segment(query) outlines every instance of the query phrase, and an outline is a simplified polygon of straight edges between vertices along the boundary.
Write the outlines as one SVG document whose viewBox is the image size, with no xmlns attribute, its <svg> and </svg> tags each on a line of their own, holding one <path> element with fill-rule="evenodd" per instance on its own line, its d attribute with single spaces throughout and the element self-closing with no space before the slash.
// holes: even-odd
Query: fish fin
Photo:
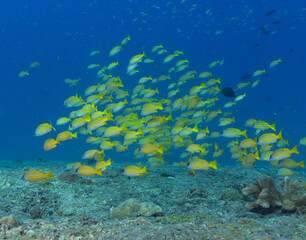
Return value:
<svg viewBox="0 0 306 240">
<path fill-rule="evenodd" d="M 158 152 L 162 154 L 163 154 L 163 145 L 161 145 L 156 149 L 157 151 Z"/>
<path fill-rule="evenodd" d="M 290 151 L 293 153 L 300 154 L 297 149 L 297 146 L 296 146 Z"/>
<path fill-rule="evenodd" d="M 102 176 L 102 168 L 98 170 L 96 170 L 96 174 Z"/>
<path fill-rule="evenodd" d="M 147 169 L 146 171 L 146 166 L 142 168 L 141 171 L 143 174 L 148 174 Z"/>
<path fill-rule="evenodd" d="M 52 171 L 47 174 L 46 175 L 47 178 L 55 180 L 53 179 L 55 179 L 53 175 L 53 172 Z"/>
<path fill-rule="evenodd" d="M 247 136 L 247 130 L 245 130 L 241 133 L 244 137 L 245 135 L 245 138 L 249 138 Z"/>
<path fill-rule="evenodd" d="M 211 162 L 210 161 L 210 166 L 215 169 L 217 170 L 217 161 L 215 160 Z"/>
</svg>

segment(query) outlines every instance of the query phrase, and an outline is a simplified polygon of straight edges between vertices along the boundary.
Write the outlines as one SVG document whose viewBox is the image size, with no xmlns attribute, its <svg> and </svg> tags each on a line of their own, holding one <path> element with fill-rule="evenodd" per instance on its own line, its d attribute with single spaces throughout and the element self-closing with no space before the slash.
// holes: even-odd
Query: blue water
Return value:
<svg viewBox="0 0 306 240">
<path fill-rule="evenodd" d="M 126 76 L 126 67 L 130 58 L 144 50 L 149 53 L 152 47 L 161 43 L 171 53 L 176 50 L 184 50 L 183 59 L 187 58 L 192 70 L 199 72 L 207 70 L 210 63 L 225 58 L 224 66 L 213 69 L 214 76 L 221 76 L 222 86 L 234 86 L 241 81 L 241 75 L 260 69 L 267 69 L 268 75 L 261 78 L 260 85 L 254 89 L 248 88 L 238 93 L 247 93 L 247 97 L 239 103 L 235 113 L 237 121 L 235 127 L 244 128 L 243 123 L 250 118 L 262 119 L 270 123 L 276 122 L 278 130 L 283 129 L 284 138 L 289 139 L 291 148 L 297 144 L 300 138 L 306 136 L 305 120 L 306 64 L 306 11 L 302 1 L 215 1 L 158 1 L 77 1 L 73 0 L 57 1 L 32 1 L 28 3 L 20 1 L 0 1 L 0 48 L 1 52 L 0 77 L 1 92 L 0 97 L 0 130 L 1 134 L 0 159 L 11 159 L 34 160 L 40 156 L 52 161 L 79 161 L 83 152 L 91 147 L 85 143 L 85 136 L 78 140 L 68 141 L 48 152 L 43 151 L 43 141 L 49 137 L 56 137 L 55 133 L 41 137 L 34 137 L 35 128 L 42 123 L 52 121 L 54 124 L 59 117 L 68 116 L 71 109 L 66 109 L 63 105 L 64 100 L 74 94 L 82 95 L 87 87 L 98 83 L 95 70 L 87 70 L 88 64 L 97 63 L 103 65 L 119 60 L 120 67 L 112 72 L 113 76 L 120 75 L 125 88 L 131 91 L 139 79 L 139 75 L 132 77 Z M 156 77 L 167 72 L 170 67 L 160 64 L 144 66 L 143 76 L 152 74 Z M 112 47 L 118 45 L 128 34 L 132 38 L 124 48 L 123 52 L 110 59 L 108 54 Z M 83 78 L 76 87 L 68 87 L 64 82 L 65 78 Z M 269 70 L 269 63 L 280 56 L 284 62 Z M 117 161 L 123 160 L 123 156 L 112 151 L 108 153 Z M 19 72 L 28 69 L 30 73 L 29 77 L 22 78 L 18 77 Z M 166 82 L 150 86 L 161 90 L 170 84 Z M 269 35 L 262 34 L 258 29 L 268 24 Z M 28 65 L 34 61 L 39 61 L 41 66 L 30 70 Z M 102 54 L 89 58 L 89 52 L 99 49 Z M 301 148 L 301 154 L 295 160 L 305 159 L 305 148 Z M 190 81 L 187 86 L 199 85 L 200 80 Z M 210 123 L 211 131 L 221 131 L 217 126 Z M 166 56 L 156 56 L 149 56 L 159 62 Z M 228 99 L 220 95 L 220 103 L 224 104 Z M 223 148 L 227 141 L 217 138 Z M 265 14 L 273 9 L 277 10 L 269 16 Z M 134 161 L 131 150 L 128 156 Z M 281 24 L 271 24 L 279 20 Z M 235 161 L 228 160 L 228 164 Z M 277 113 L 275 118 L 272 113 Z"/>
</svg>

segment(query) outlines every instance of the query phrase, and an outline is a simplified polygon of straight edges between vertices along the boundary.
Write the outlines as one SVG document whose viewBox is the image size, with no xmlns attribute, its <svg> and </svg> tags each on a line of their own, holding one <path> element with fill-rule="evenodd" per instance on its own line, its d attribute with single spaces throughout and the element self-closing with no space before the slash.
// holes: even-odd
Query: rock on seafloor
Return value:
<svg viewBox="0 0 306 240">
<path fill-rule="evenodd" d="M 119 204 L 118 206 L 111 209 L 110 214 L 111 218 L 125 218 L 130 217 L 143 216 L 148 217 L 162 212 L 162 208 L 159 206 L 151 202 L 140 202 L 136 199 L 135 198 L 131 198 Z"/>
</svg>

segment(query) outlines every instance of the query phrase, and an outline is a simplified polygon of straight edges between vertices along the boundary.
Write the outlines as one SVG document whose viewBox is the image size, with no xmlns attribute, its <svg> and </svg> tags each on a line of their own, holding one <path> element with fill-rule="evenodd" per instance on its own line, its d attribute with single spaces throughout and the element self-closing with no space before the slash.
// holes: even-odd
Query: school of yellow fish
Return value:
<svg viewBox="0 0 306 240">
<path fill-rule="evenodd" d="M 194 173 L 199 170 L 217 169 L 217 159 L 223 155 L 225 148 L 229 149 L 232 158 L 247 168 L 252 168 L 255 161 L 267 161 L 274 167 L 279 168 L 279 175 L 294 175 L 292 168 L 304 167 L 304 162 L 296 162 L 290 158 L 292 154 L 299 154 L 297 147 L 288 148 L 289 143 L 283 139 L 281 130 L 277 135 L 275 124 L 271 124 L 259 119 L 248 119 L 244 125 L 255 130 L 240 129 L 233 127 L 236 119 L 232 112 L 226 110 L 231 108 L 246 97 L 246 93 L 239 95 L 232 101 L 227 102 L 221 107 L 219 97 L 221 90 L 221 76 L 213 76 L 213 68 L 222 67 L 224 59 L 213 61 L 209 66 L 198 73 L 189 66 L 189 61 L 184 56 L 183 51 L 176 50 L 169 54 L 169 50 L 165 49 L 162 44 L 154 46 L 148 51 L 141 50 L 139 54 L 131 57 L 129 63 L 125 66 L 127 75 L 121 77 L 112 75 L 115 68 L 120 66 L 119 56 L 124 52 L 123 48 L 130 40 L 129 36 L 122 40 L 120 45 L 114 46 L 109 52 L 103 54 L 104 64 L 94 63 L 88 65 L 88 71 L 96 71 L 97 83 L 88 87 L 85 91 L 83 96 L 74 95 L 67 98 L 64 102 L 64 106 L 71 111 L 67 116 L 58 116 L 56 123 L 59 132 L 56 137 L 45 140 L 43 150 L 48 151 L 56 147 L 60 144 L 64 147 L 64 141 L 75 139 L 80 135 L 86 135 L 86 142 L 92 147 L 83 154 L 82 159 L 96 159 L 95 167 L 86 166 L 80 162 L 68 164 L 67 168 L 74 169 L 79 175 L 88 176 L 101 175 L 112 163 L 111 159 L 105 160 L 108 150 L 115 148 L 117 152 L 123 152 L 133 148 L 135 159 L 145 160 L 145 165 L 160 166 L 166 164 L 163 156 L 174 149 L 181 152 L 180 157 L 183 161 L 177 161 L 173 165 L 188 168 Z M 168 72 L 163 75 L 156 76 L 150 75 L 142 75 L 142 67 L 148 64 L 157 65 L 162 64 L 168 66 Z M 46 174 L 39 171 L 30 170 L 22 178 L 27 181 L 43 181 L 49 178 L 54 179 L 52 172 Z M 266 69 L 254 71 L 253 82 L 240 82 L 234 90 L 239 91 L 248 87 L 255 88 L 260 82 L 258 77 L 266 73 Z M 139 176 L 143 174 L 148 174 L 147 168 L 137 164 L 137 166 L 129 165 L 124 169 L 124 174 L 128 176 Z M 51 123 L 41 123 L 36 129 L 35 136 L 42 136 L 56 130 Z M 216 141 L 219 137 L 232 139 L 224 148 L 220 147 Z M 212 121 L 217 123 L 215 127 L 221 130 L 211 132 L 206 125 Z M 168 83 L 167 89 L 154 88 L 154 84 L 159 82 Z M 65 79 L 65 83 L 71 86 L 76 86 L 80 80 Z M 89 57 L 98 58 L 101 54 L 99 50 L 90 52 Z M 281 62 L 281 58 L 270 63 L 270 68 L 274 67 Z M 124 85 L 130 86 L 135 85 L 132 91 L 124 90 Z M 306 138 L 302 138 L 298 144 L 306 146 Z M 248 134 L 257 135 L 255 139 L 248 138 Z M 134 84 L 136 75 L 139 83 Z M 167 94 L 160 94 L 160 89 L 163 93 L 167 90 Z M 20 77 L 26 76 L 25 71 Z"/>
</svg>

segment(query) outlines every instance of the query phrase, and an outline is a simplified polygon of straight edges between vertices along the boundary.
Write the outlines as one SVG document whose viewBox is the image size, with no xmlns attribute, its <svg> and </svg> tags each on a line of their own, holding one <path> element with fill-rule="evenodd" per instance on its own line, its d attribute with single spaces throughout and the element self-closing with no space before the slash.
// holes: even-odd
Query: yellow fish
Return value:
<svg viewBox="0 0 306 240">
<path fill-rule="evenodd" d="M 47 151 L 48 151 L 56 147 L 58 145 L 56 144 L 60 144 L 61 143 L 57 140 L 59 139 L 47 139 L 44 143 L 44 150 Z"/>
<path fill-rule="evenodd" d="M 96 68 L 100 66 L 99 64 L 91 64 L 86 68 L 88 69 L 92 69 Z"/>
<path fill-rule="evenodd" d="M 132 131 L 128 132 L 124 135 L 124 140 L 131 140 L 135 139 L 138 135 L 142 135 L 144 134 L 141 129 L 140 127 L 136 133 L 136 131 Z"/>
<path fill-rule="evenodd" d="M 141 53 L 143 54 L 134 55 L 136 56 L 132 57 L 129 63 L 129 65 L 137 64 L 138 63 L 142 61 L 143 57 L 147 56 L 145 54 L 145 52 Z"/>
<path fill-rule="evenodd" d="M 122 49 L 122 47 L 121 46 L 117 46 L 113 48 L 112 48 L 109 54 L 109 56 L 113 56 L 119 53 Z"/>
<path fill-rule="evenodd" d="M 102 171 L 103 170 L 99 169 L 98 170 L 91 167 L 90 166 L 82 165 L 83 166 L 78 167 L 76 171 L 79 175 L 86 176 L 93 176 L 97 174 L 98 175 L 102 176 Z"/>
<path fill-rule="evenodd" d="M 250 139 L 249 138 L 241 140 L 238 146 L 241 148 L 257 148 L 257 138 L 253 139 Z"/>
<path fill-rule="evenodd" d="M 44 181 L 48 178 L 54 180 L 53 173 L 51 172 L 47 173 L 47 174 L 41 171 L 32 170 L 28 170 L 22 177 L 22 180 L 29 182 Z"/>
<path fill-rule="evenodd" d="M 73 135 L 73 133 L 69 131 L 65 131 L 60 133 L 57 135 L 57 140 L 60 141 L 65 141 L 73 138 L 77 138 L 77 133 L 76 131 Z"/>
<path fill-rule="evenodd" d="M 76 118 L 72 121 L 70 127 L 69 125 L 69 130 L 74 130 L 81 127 L 85 125 L 86 123 L 91 121 L 90 115 L 88 113 L 85 117 L 77 118 Z"/>
<path fill-rule="evenodd" d="M 154 128 L 159 126 L 165 123 L 166 123 L 171 120 L 172 122 L 173 120 L 171 114 L 167 117 L 163 116 L 153 117 L 146 122 L 145 125 L 148 128 Z"/>
<path fill-rule="evenodd" d="M 105 171 L 107 167 L 111 165 L 111 159 L 107 159 L 109 160 L 105 162 L 106 161 L 101 160 L 96 163 L 95 168 L 97 170 Z"/>
<path fill-rule="evenodd" d="M 263 74 L 266 73 L 265 69 L 263 70 L 258 70 L 253 73 L 253 77 L 255 77 Z"/>
<path fill-rule="evenodd" d="M 188 145 L 188 146 L 186 150 L 189 152 L 193 153 L 197 153 L 202 152 L 204 155 L 206 152 L 206 151 L 205 147 L 201 147 L 201 145 L 199 144 L 192 144 Z"/>
<path fill-rule="evenodd" d="M 297 146 L 296 146 L 291 150 L 287 148 L 281 148 L 274 151 L 270 158 L 270 161 L 275 161 L 285 159 L 290 157 L 293 153 L 295 154 L 299 154 L 298 149 L 297 151 Z"/>
<path fill-rule="evenodd" d="M 50 124 L 52 123 L 48 124 L 50 123 L 42 123 L 44 124 L 40 124 L 36 129 L 35 132 L 35 136 L 41 136 L 53 130 L 56 131 L 55 128 Z"/>
<path fill-rule="evenodd" d="M 114 149 L 112 148 L 116 146 L 116 142 L 114 141 L 112 142 L 108 141 L 104 141 L 100 144 L 100 148 L 104 150 L 107 150 Z"/>
<path fill-rule="evenodd" d="M 213 168 L 217 170 L 217 161 L 215 160 L 211 162 L 206 161 L 208 160 L 200 159 L 194 159 L 190 161 L 187 167 L 192 170 L 208 170 L 209 168 Z"/>
<path fill-rule="evenodd" d="M 269 129 L 273 129 L 271 130 L 276 131 L 275 124 L 275 123 L 271 125 L 266 122 L 259 120 L 257 121 L 253 124 L 253 128 L 255 128 L 257 130 L 261 130 L 261 131 Z"/>
<path fill-rule="evenodd" d="M 140 153 L 147 154 L 158 153 L 163 154 L 163 146 L 161 145 L 158 147 L 151 143 L 146 143 L 142 145 L 139 151 Z"/>
<path fill-rule="evenodd" d="M 128 36 L 121 41 L 121 46 L 125 45 L 129 40 L 130 42 L 130 36 Z"/>
<path fill-rule="evenodd" d="M 142 106 L 141 113 L 142 116 L 146 116 L 157 112 L 157 110 L 162 110 L 164 109 L 161 102 L 160 102 L 156 104 L 152 103 L 147 103 Z"/>
<path fill-rule="evenodd" d="M 278 139 L 282 139 L 283 141 L 282 135 L 282 131 L 279 131 L 281 132 L 277 135 L 273 133 L 262 134 L 259 138 L 257 144 L 260 145 L 266 145 L 271 144 L 277 142 Z"/>
<path fill-rule="evenodd" d="M 280 63 L 281 61 L 282 63 L 282 59 L 280 57 L 279 59 L 272 61 L 269 66 L 270 68 L 274 67 Z"/>
<path fill-rule="evenodd" d="M 163 62 L 163 64 L 167 63 L 171 61 L 177 56 L 180 56 L 177 54 L 173 54 L 171 55 L 170 55 L 166 57 L 165 58 Z"/>
<path fill-rule="evenodd" d="M 109 113 L 105 116 L 98 117 L 93 119 L 87 123 L 87 131 L 92 131 L 106 124 L 107 121 L 113 121 L 111 113 Z"/>
<path fill-rule="evenodd" d="M 298 168 L 300 167 L 305 168 L 304 163 L 304 161 L 302 161 L 298 163 L 291 159 L 283 159 L 285 160 L 281 160 L 279 165 L 283 167 L 292 168 Z"/>
<path fill-rule="evenodd" d="M 21 71 L 18 76 L 22 78 L 26 77 L 24 76 L 29 76 L 29 75 L 28 71 Z"/>
<path fill-rule="evenodd" d="M 89 55 L 89 56 L 93 56 L 98 54 L 101 53 L 97 50 L 98 51 L 92 51 Z"/>
<path fill-rule="evenodd" d="M 82 159 L 94 159 L 95 154 L 103 154 L 101 155 L 105 156 L 104 151 L 105 150 L 98 151 L 100 150 L 94 149 L 90 149 L 92 150 L 88 150 L 83 154 Z"/>
<path fill-rule="evenodd" d="M 246 137 L 247 139 L 247 132 L 246 130 L 242 131 L 236 128 L 228 128 L 224 130 L 223 131 L 221 134 L 221 136 L 229 138 L 240 137 L 242 135 Z"/>
<path fill-rule="evenodd" d="M 156 46 L 154 46 L 151 51 L 152 53 L 156 52 L 162 48 L 163 48 L 162 44 Z"/>
<path fill-rule="evenodd" d="M 103 136 L 106 137 L 111 137 L 116 136 L 122 133 L 123 132 L 125 132 L 129 130 L 127 129 L 125 124 L 124 123 L 121 127 L 113 126 L 106 128 Z"/>
<path fill-rule="evenodd" d="M 34 68 L 40 66 L 41 66 L 40 62 L 33 62 L 30 64 L 30 68 Z"/>
<path fill-rule="evenodd" d="M 280 170 L 279 168 L 278 174 L 282 176 L 290 176 L 294 175 L 294 172 L 291 170 L 287 168 L 281 168 Z"/>
<path fill-rule="evenodd" d="M 118 63 L 120 62 L 112 62 L 114 63 L 110 63 L 107 68 L 109 70 L 113 69 L 120 64 Z"/>
<path fill-rule="evenodd" d="M 179 136 L 184 137 L 188 136 L 192 134 L 194 132 L 198 133 L 199 131 L 197 125 L 195 125 L 194 128 L 185 127 L 179 132 Z"/>
<path fill-rule="evenodd" d="M 61 118 L 60 118 L 57 120 L 56 125 L 64 125 L 70 122 L 71 120 L 71 118 L 63 117 Z"/>
<path fill-rule="evenodd" d="M 124 173 L 123 174 L 127 176 L 139 176 L 143 174 L 148 174 L 147 169 L 146 171 L 146 166 L 142 168 L 135 166 L 129 165 L 124 169 Z"/>
</svg>

